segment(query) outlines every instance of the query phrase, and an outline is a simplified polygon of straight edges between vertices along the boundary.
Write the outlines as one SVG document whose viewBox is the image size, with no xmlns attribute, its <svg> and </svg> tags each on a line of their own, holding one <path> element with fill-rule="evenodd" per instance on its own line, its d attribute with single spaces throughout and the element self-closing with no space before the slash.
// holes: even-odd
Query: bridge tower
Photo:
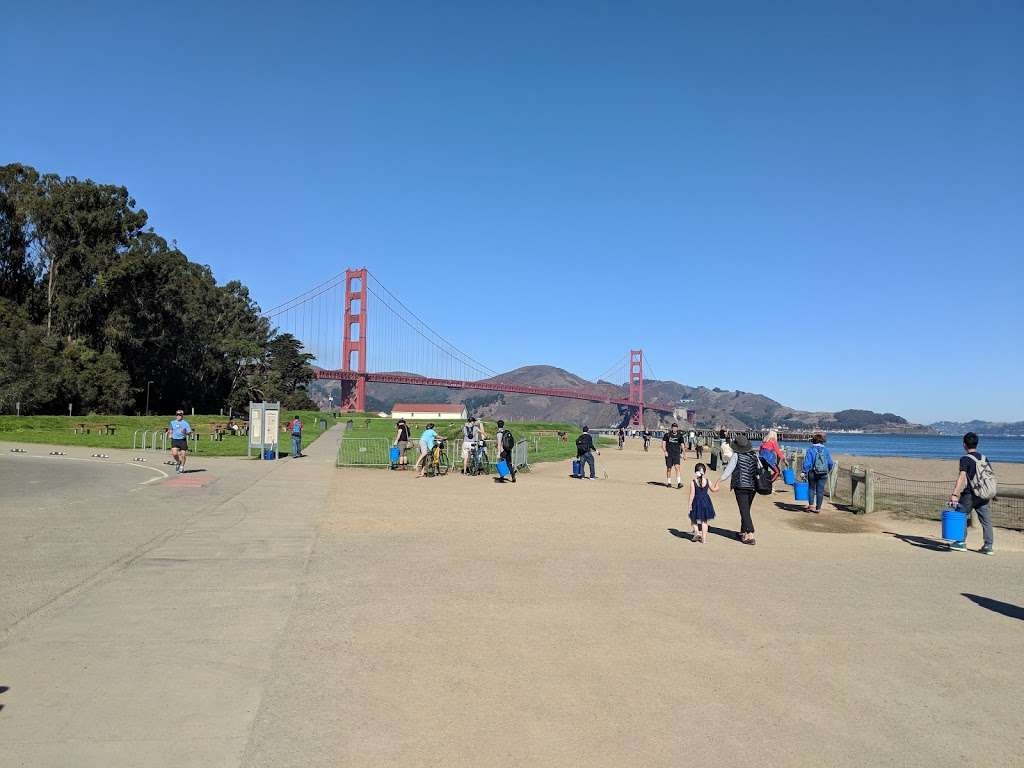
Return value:
<svg viewBox="0 0 1024 768">
<path fill-rule="evenodd" d="M 631 416 L 630 426 L 643 428 L 643 350 L 630 350 L 628 400 L 638 405 L 630 406 Z"/>
<path fill-rule="evenodd" d="M 340 383 L 341 387 L 340 408 L 344 411 L 366 412 L 366 373 L 367 361 L 366 357 L 367 281 L 367 268 L 358 269 L 346 269 L 345 285 L 342 363 L 342 370 L 362 374 L 351 379 L 342 379 Z"/>
</svg>

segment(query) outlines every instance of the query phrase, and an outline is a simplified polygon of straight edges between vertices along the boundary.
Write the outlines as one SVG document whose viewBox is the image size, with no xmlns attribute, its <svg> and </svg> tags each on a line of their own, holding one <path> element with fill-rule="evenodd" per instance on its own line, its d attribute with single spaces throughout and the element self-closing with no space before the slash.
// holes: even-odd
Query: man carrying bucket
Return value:
<svg viewBox="0 0 1024 768">
<path fill-rule="evenodd" d="M 983 536 L 983 545 L 977 552 L 988 555 L 993 555 L 993 532 L 990 513 L 990 500 L 995 497 L 997 488 L 994 473 L 986 457 L 977 451 L 978 437 L 974 432 L 969 432 L 964 435 L 963 442 L 965 453 L 960 459 L 958 476 L 953 492 L 950 497 L 950 503 L 958 505 L 960 511 L 966 514 L 969 519 L 972 510 L 976 512 L 982 526 Z M 966 551 L 966 540 L 951 542 L 950 549 L 954 551 Z"/>
</svg>

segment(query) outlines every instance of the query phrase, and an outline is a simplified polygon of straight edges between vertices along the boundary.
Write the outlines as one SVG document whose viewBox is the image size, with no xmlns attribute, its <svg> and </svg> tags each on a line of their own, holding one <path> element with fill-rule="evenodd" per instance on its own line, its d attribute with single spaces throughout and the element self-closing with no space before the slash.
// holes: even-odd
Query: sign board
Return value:
<svg viewBox="0 0 1024 768">
<path fill-rule="evenodd" d="M 267 405 L 264 415 L 264 432 L 263 441 L 265 445 L 277 445 L 278 441 L 279 415 L 279 410 L 271 407 Z"/>
<path fill-rule="evenodd" d="M 263 441 L 263 404 L 250 403 L 249 412 L 249 447 L 261 446 Z"/>
<path fill-rule="evenodd" d="M 278 431 L 279 425 L 280 403 L 250 402 L 249 409 L 249 438 L 247 455 L 251 455 L 251 449 L 256 448 L 259 452 L 259 458 L 266 458 L 267 450 L 271 451 L 271 456 L 276 455 L 276 450 L 279 443 Z"/>
</svg>

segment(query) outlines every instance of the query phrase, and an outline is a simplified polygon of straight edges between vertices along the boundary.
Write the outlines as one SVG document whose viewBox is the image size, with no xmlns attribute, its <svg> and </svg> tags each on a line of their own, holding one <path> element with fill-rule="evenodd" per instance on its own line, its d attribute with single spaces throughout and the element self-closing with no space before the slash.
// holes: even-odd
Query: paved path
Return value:
<svg viewBox="0 0 1024 768">
<path fill-rule="evenodd" d="M 328 433 L 303 461 L 207 463 L 212 482 L 200 489 L 155 483 L 122 493 L 160 503 L 173 516 L 125 536 L 127 553 L 17 622 L 0 649 L 2 764 L 101 766 L 581 766 L 865 766 L 1016 765 L 1024 747 L 1019 701 L 1024 628 L 1023 545 L 1019 535 L 998 531 L 996 557 L 945 552 L 932 541 L 937 525 L 826 513 L 819 517 L 788 511 L 783 494 L 755 505 L 758 547 L 744 547 L 727 536 L 737 523 L 734 503 L 725 493 L 716 496 L 718 534 L 705 546 L 687 541 L 683 492 L 658 486 L 660 456 L 627 449 L 600 457 L 610 479 L 593 483 L 569 480 L 564 465 L 543 465 L 514 485 L 460 477 L 414 480 L 411 473 L 332 469 L 334 435 Z M 0 456 L 0 491 L 10 476 Z M 63 518 L 50 512 L 42 531 Z"/>
</svg>

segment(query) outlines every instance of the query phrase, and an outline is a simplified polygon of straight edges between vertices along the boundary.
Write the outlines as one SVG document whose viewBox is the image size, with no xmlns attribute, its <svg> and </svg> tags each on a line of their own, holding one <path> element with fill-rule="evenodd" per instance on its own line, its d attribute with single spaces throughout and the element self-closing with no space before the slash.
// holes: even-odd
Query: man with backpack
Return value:
<svg viewBox="0 0 1024 768">
<path fill-rule="evenodd" d="M 969 432 L 963 436 L 964 455 L 959 460 L 959 474 L 953 492 L 950 497 L 950 505 L 957 504 L 960 510 L 970 518 L 972 510 L 976 512 L 982 526 L 983 534 L 983 545 L 977 552 L 988 555 L 993 554 L 993 532 L 990 513 L 990 501 L 997 496 L 997 482 L 990 463 L 985 456 L 976 451 L 979 441 L 977 433 Z M 966 540 L 951 543 L 950 549 L 956 551 L 966 551 Z"/>
<path fill-rule="evenodd" d="M 298 458 L 302 456 L 301 451 L 301 438 L 303 425 L 298 415 L 294 415 L 287 428 L 291 436 L 292 446 L 291 458 Z"/>
<path fill-rule="evenodd" d="M 588 426 L 583 426 L 582 430 L 582 434 L 578 436 L 575 442 L 577 449 L 577 453 L 578 459 L 581 463 L 581 467 L 585 464 L 589 469 L 589 479 L 596 480 L 596 472 L 594 456 L 595 446 L 592 435 L 590 435 Z M 600 455 L 600 451 L 596 452 Z"/>
<path fill-rule="evenodd" d="M 463 427 L 462 453 L 463 465 L 462 474 L 468 474 L 468 468 L 471 452 L 474 448 L 473 444 L 478 431 L 475 417 L 469 416 Z"/>
<path fill-rule="evenodd" d="M 824 444 L 826 439 L 823 433 L 815 433 L 812 438 L 812 445 L 805 455 L 803 466 L 803 471 L 807 478 L 809 492 L 806 512 L 820 513 L 821 508 L 824 498 L 826 480 L 833 467 L 834 463 L 830 453 Z"/>
<path fill-rule="evenodd" d="M 495 435 L 499 461 L 504 460 L 508 467 L 511 480 L 514 484 L 516 481 L 516 469 L 513 455 L 515 444 L 515 439 L 511 431 L 505 428 L 505 422 L 499 419 L 497 422 L 497 429 Z M 503 481 L 505 478 L 499 478 Z"/>
</svg>

